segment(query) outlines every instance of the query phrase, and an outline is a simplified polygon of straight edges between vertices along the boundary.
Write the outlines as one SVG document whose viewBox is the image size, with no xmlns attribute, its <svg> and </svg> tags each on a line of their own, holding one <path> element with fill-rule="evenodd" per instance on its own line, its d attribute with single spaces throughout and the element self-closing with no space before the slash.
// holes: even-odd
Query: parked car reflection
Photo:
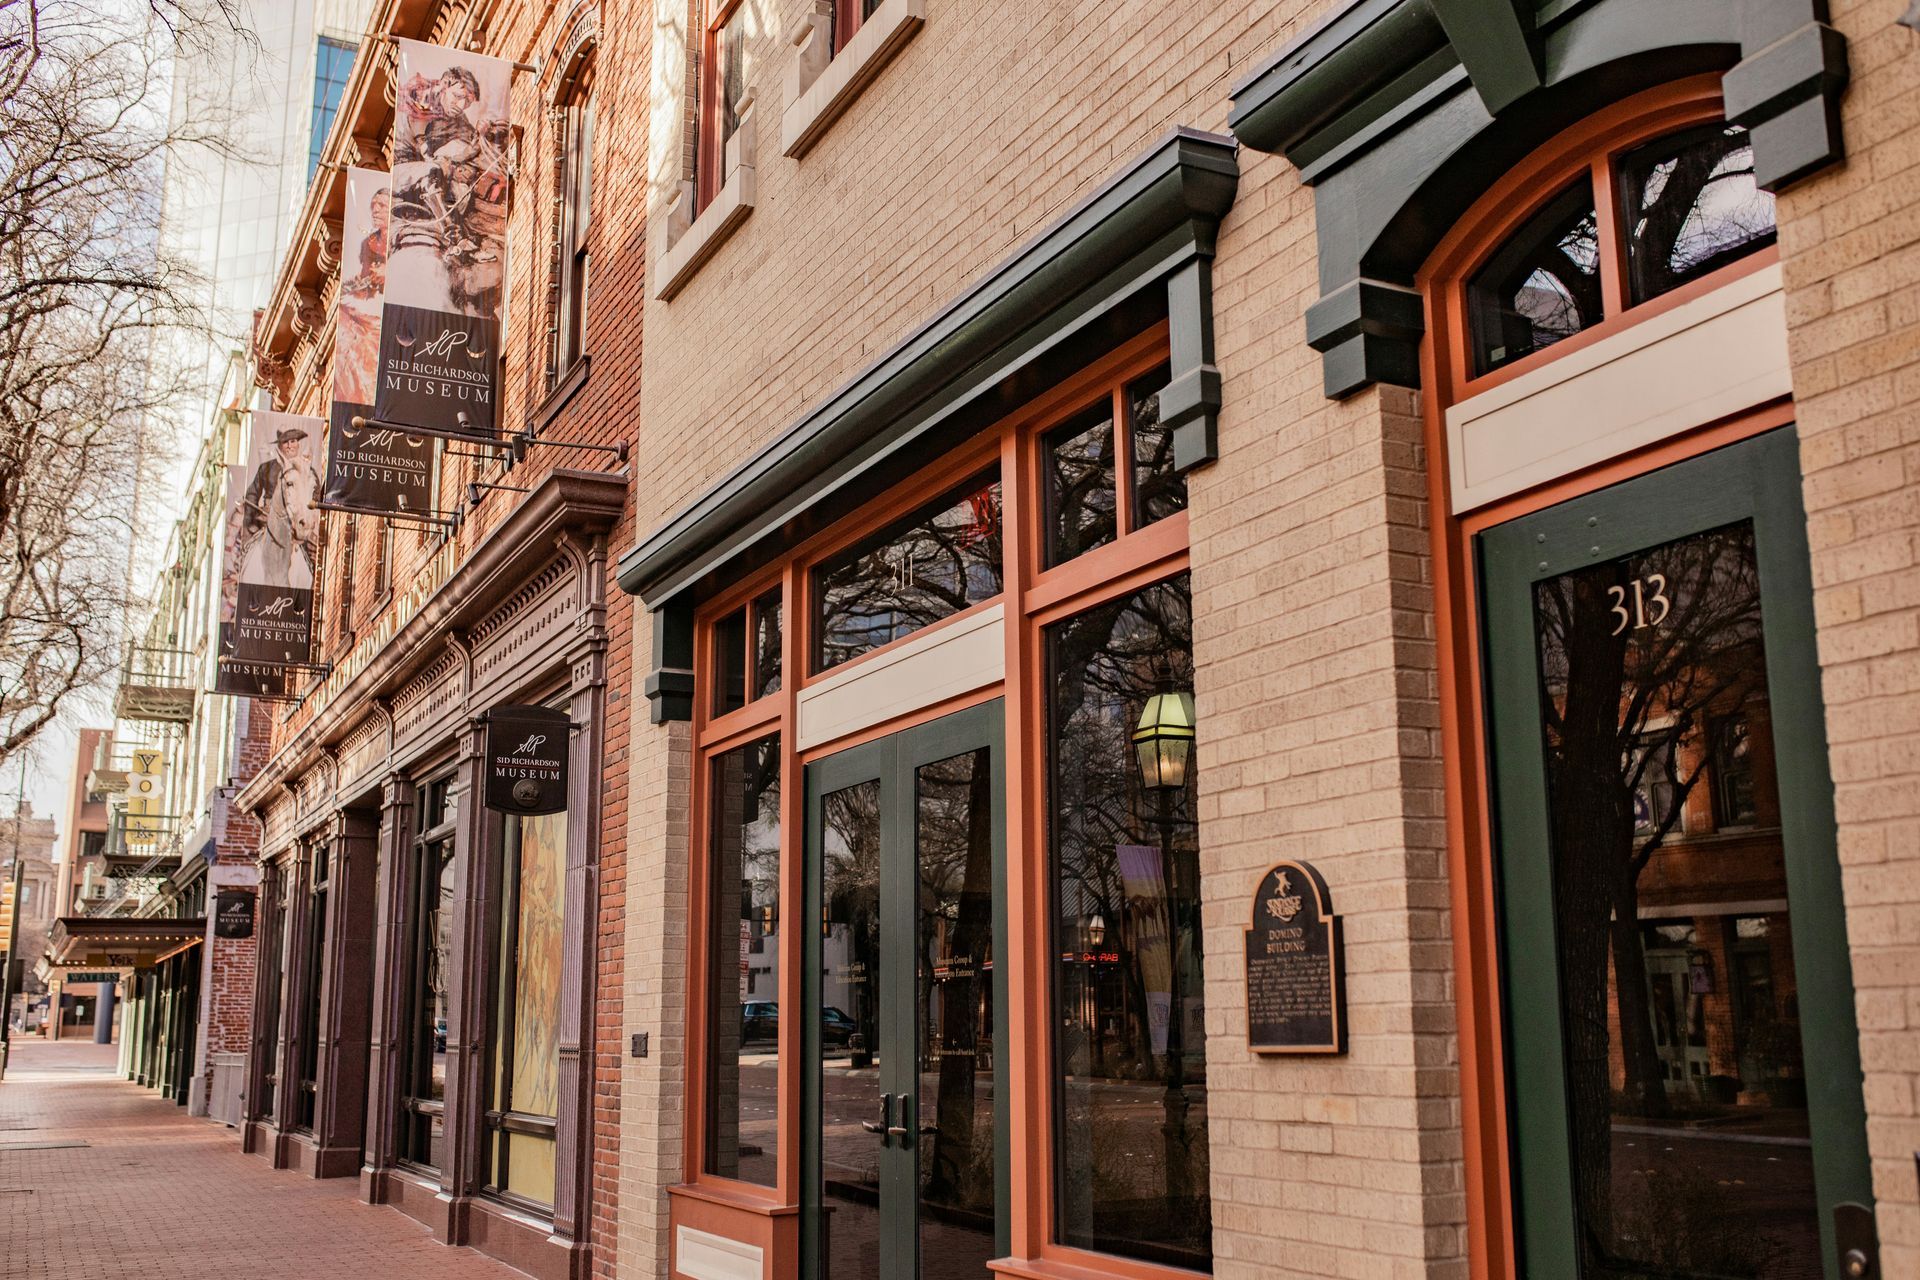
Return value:
<svg viewBox="0 0 1920 1280">
<path fill-rule="evenodd" d="M 742 1007 L 742 1043 L 776 1041 L 778 1033 L 778 1001 L 746 1001 Z M 821 1012 L 821 1034 L 823 1046 L 847 1048 L 857 1031 L 857 1023 L 847 1014 L 835 1006 L 824 1006 Z"/>
</svg>

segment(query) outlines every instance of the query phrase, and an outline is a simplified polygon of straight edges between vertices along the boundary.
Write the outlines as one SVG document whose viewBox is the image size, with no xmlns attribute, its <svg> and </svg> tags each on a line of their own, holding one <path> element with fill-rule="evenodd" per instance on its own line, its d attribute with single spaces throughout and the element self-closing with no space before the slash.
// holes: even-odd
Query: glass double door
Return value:
<svg viewBox="0 0 1920 1280">
<path fill-rule="evenodd" d="M 1785 427 L 1498 526 L 1479 536 L 1488 704 L 1521 1273 L 1556 1280 L 1783 1280 L 1877 1274 L 1853 994 L 1841 901 L 1795 437 Z"/>
<path fill-rule="evenodd" d="M 813 762 L 806 767 L 806 910 L 805 973 L 803 1257 L 813 1280 L 983 1280 L 989 1260 L 1006 1253 L 1005 970 L 1005 813 L 1002 700 L 996 700 Z"/>
</svg>

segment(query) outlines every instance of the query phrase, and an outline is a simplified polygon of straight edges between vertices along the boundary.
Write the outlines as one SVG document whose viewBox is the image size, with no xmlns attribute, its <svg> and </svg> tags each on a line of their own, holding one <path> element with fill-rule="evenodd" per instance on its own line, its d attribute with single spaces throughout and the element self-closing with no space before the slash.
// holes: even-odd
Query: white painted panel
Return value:
<svg viewBox="0 0 1920 1280">
<path fill-rule="evenodd" d="M 1454 512 L 1467 511 L 1791 392 L 1781 270 L 1775 264 L 1450 407 L 1446 415 Z"/>
<path fill-rule="evenodd" d="M 915 635 L 803 689 L 798 696 L 798 747 L 803 750 L 1002 680 L 1005 669 L 1004 606 L 997 603 L 969 617 Z"/>
<path fill-rule="evenodd" d="M 763 1248 L 682 1225 L 676 1229 L 675 1272 L 686 1280 L 761 1280 L 763 1272 Z"/>
</svg>

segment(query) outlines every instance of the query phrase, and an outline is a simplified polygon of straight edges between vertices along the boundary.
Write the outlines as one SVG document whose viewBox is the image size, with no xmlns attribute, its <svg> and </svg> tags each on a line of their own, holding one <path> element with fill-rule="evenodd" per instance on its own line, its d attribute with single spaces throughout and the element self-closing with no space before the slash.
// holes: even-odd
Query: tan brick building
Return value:
<svg viewBox="0 0 1920 1280">
<path fill-rule="evenodd" d="M 1241 1277 L 1904 1276 L 1920 1270 L 1916 1038 L 1920 447 L 1915 441 L 1920 54 L 1897 4 L 1806 0 L 1377 0 L 1167 9 L 853 0 L 527 4 L 386 5 L 375 29 L 527 62 L 515 88 L 503 429 L 633 449 L 617 475 L 443 458 L 436 505 L 464 514 L 444 535 L 330 517 L 323 681 L 282 715 L 274 760 L 242 798 L 261 813 L 287 968 L 255 1000 L 280 1042 L 256 1047 L 256 1090 L 292 1081 L 313 964 L 370 946 L 367 1011 L 310 1091 L 341 1118 L 306 1128 L 283 1086 L 248 1137 L 278 1162 L 361 1176 L 366 1193 L 528 1268 L 706 1280 Z M 503 842 L 474 802 L 477 715 L 580 661 L 569 854 L 566 1071 L 551 1200 L 488 1181 L 486 1135 L 521 1121 L 483 1103 Z M 443 1099 L 411 1093 L 387 1028 L 407 1020 L 407 877 L 444 839 L 461 909 Z M 276 407 L 324 412 L 340 194 L 323 175 L 259 341 Z M 328 155 L 379 167 L 391 73 L 363 56 Z M 591 231 L 566 233 L 568 83 L 592 68 Z M 364 904 L 364 931 L 304 961 L 320 857 Z M 395 1145 L 419 1117 L 445 1117 L 447 1148 L 421 1160 Z M 594 264 L 578 343 L 564 307 L 574 252 Z M 544 576 L 556 532 L 586 567 Z"/>
</svg>

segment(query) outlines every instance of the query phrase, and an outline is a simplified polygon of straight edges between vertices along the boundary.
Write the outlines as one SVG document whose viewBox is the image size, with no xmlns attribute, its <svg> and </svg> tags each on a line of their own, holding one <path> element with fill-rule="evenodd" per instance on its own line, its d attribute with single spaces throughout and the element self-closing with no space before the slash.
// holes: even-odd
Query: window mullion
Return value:
<svg viewBox="0 0 1920 1280">
<path fill-rule="evenodd" d="M 1615 187 L 1611 158 L 1604 155 L 1594 161 L 1590 170 L 1593 189 L 1603 317 L 1612 318 L 1626 309 L 1625 235 L 1621 223 L 1621 211 Z"/>
</svg>

